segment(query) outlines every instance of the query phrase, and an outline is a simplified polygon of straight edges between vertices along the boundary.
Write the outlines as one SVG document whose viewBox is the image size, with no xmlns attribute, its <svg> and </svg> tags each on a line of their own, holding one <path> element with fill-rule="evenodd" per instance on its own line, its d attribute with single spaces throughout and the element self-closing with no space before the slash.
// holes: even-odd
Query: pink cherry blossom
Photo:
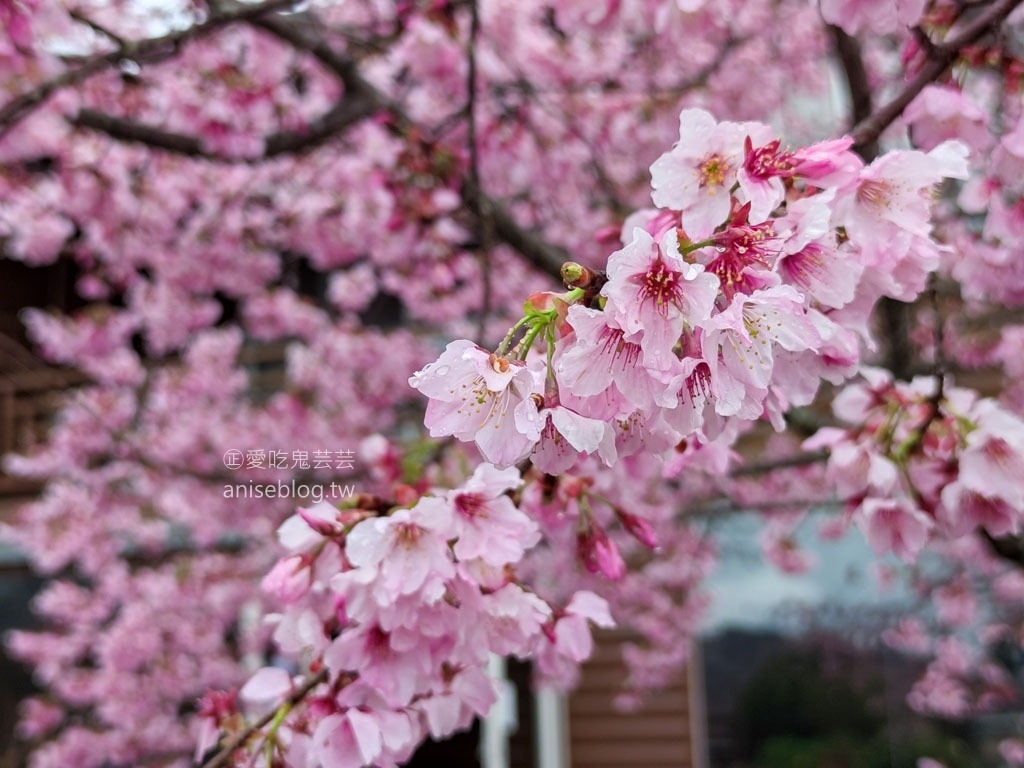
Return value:
<svg viewBox="0 0 1024 768">
<path fill-rule="evenodd" d="M 933 524 L 930 518 L 906 499 L 889 499 L 867 498 L 862 505 L 862 515 L 858 520 L 872 548 L 878 553 L 892 552 L 904 560 L 912 560 L 926 544 Z"/>
<path fill-rule="evenodd" d="M 698 326 L 710 316 L 718 288 L 718 279 L 713 275 L 706 273 L 701 265 L 687 262 L 680 256 L 676 230 L 667 231 L 658 245 L 645 230 L 635 229 L 631 243 L 608 258 L 608 281 L 602 292 L 608 299 L 607 309 L 631 339 L 638 338 L 644 354 L 644 365 L 664 371 L 670 366 L 672 348 L 685 328 Z"/>
<path fill-rule="evenodd" d="M 534 443 L 516 427 L 515 412 L 525 410 L 527 420 L 538 418 L 529 396 L 537 392 L 536 382 L 524 364 L 489 353 L 468 341 L 451 342 L 439 359 L 412 376 L 410 384 L 430 398 L 425 423 L 433 437 L 453 435 L 461 440 L 475 440 L 484 457 L 498 466 L 509 466 L 523 458 Z"/>
<path fill-rule="evenodd" d="M 681 211 L 683 215 L 683 226 L 690 237 L 700 240 L 709 236 L 728 216 L 731 205 L 729 191 L 744 163 L 744 141 L 749 135 L 759 144 L 765 143 L 768 135 L 766 126 L 728 122 L 718 123 L 710 113 L 700 109 L 689 109 L 682 112 L 679 119 L 679 139 L 671 151 L 664 154 L 651 166 L 652 184 L 652 200 L 656 206 Z"/>
</svg>

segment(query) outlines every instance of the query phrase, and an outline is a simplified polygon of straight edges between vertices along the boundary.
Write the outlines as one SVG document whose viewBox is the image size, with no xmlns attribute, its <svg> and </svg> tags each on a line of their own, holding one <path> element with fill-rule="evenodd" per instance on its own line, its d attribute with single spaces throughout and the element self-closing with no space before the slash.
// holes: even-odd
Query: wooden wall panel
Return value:
<svg viewBox="0 0 1024 768">
<path fill-rule="evenodd" d="M 568 700 L 571 768 L 694 768 L 688 674 L 683 670 L 669 681 L 664 689 L 652 695 L 640 710 L 622 713 L 612 705 L 626 675 L 619 651 L 620 644 L 630 638 L 620 633 L 602 633 L 598 639 L 598 646 L 593 658 L 583 667 L 580 685 Z"/>
</svg>

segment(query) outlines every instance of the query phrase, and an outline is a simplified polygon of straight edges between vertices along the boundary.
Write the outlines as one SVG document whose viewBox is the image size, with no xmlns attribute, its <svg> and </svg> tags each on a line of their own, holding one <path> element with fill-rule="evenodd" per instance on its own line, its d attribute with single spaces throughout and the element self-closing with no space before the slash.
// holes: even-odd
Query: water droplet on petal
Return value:
<svg viewBox="0 0 1024 768">
<path fill-rule="evenodd" d="M 436 374 L 440 376 L 444 376 L 448 374 L 451 369 L 447 366 L 442 366 L 436 369 Z"/>
</svg>

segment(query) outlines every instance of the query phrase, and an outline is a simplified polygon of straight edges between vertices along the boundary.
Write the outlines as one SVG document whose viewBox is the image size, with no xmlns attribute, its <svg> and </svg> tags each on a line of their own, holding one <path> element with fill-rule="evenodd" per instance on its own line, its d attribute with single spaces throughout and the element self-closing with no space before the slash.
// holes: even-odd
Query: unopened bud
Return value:
<svg viewBox="0 0 1024 768">
<path fill-rule="evenodd" d="M 611 580 L 618 580 L 625 574 L 626 565 L 615 543 L 599 525 L 593 524 L 586 531 L 578 533 L 577 544 L 578 553 L 587 570 L 592 573 L 599 573 Z"/>
<path fill-rule="evenodd" d="M 400 484 L 395 487 L 394 492 L 395 500 L 398 506 L 405 507 L 410 507 L 417 502 L 421 494 L 413 487 L 406 484 Z"/>
<path fill-rule="evenodd" d="M 651 525 L 647 520 L 621 510 L 616 510 L 616 513 L 624 527 L 632 536 L 649 549 L 653 550 L 658 547 L 658 543 L 656 535 Z"/>
</svg>

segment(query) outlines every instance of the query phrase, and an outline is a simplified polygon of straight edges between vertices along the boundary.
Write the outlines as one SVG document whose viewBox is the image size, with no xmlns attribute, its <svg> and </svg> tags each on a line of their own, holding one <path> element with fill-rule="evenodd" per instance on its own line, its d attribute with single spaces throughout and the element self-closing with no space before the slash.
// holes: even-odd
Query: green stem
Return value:
<svg viewBox="0 0 1024 768">
<path fill-rule="evenodd" d="M 264 750 L 268 768 L 273 768 L 273 761 L 274 751 L 276 744 L 276 733 L 291 710 L 293 705 L 287 701 L 277 712 L 272 720 L 265 737 L 264 746 Z"/>
<path fill-rule="evenodd" d="M 523 317 L 513 326 L 509 330 L 497 349 L 496 354 L 500 356 L 504 355 L 517 332 L 530 321 L 530 317 Z"/>
<path fill-rule="evenodd" d="M 714 239 L 709 239 L 695 243 L 691 243 L 680 247 L 680 251 L 681 255 L 686 255 L 702 248 L 714 245 L 715 243 Z"/>
<path fill-rule="evenodd" d="M 517 347 L 518 351 L 518 356 L 520 360 L 525 360 L 529 351 L 537 337 L 549 324 L 546 322 L 541 321 L 532 326 L 522 341 Z"/>
<path fill-rule="evenodd" d="M 547 350 L 547 375 L 546 373 L 547 383 L 557 392 L 557 383 L 555 379 L 553 364 L 553 357 L 556 342 L 555 335 L 555 327 L 554 323 L 549 323 L 546 328 Z"/>
</svg>

